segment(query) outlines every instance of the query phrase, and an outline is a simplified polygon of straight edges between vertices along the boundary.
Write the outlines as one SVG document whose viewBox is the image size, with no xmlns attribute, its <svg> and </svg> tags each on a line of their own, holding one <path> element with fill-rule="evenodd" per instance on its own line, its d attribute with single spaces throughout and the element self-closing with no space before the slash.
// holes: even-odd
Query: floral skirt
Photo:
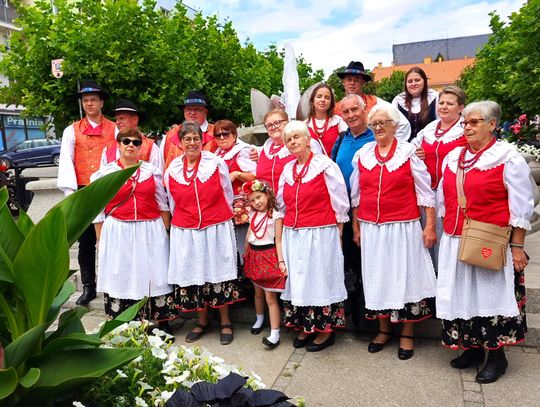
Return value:
<svg viewBox="0 0 540 407">
<path fill-rule="evenodd" d="M 524 271 L 519 272 L 515 272 L 514 279 L 515 295 L 519 311 L 519 315 L 514 317 L 494 316 L 490 317 L 476 317 L 466 320 L 462 319 L 448 320 L 442 320 L 442 345 L 455 349 L 461 348 L 466 349 L 473 347 L 481 347 L 491 351 L 502 347 L 516 344 L 523 341 L 527 330 L 525 306 L 526 301 Z"/>
<path fill-rule="evenodd" d="M 256 285 L 267 291 L 283 292 L 285 288 L 286 276 L 284 276 L 278 266 L 278 260 L 275 245 L 256 246 L 250 245 L 245 254 L 244 274 L 248 278 Z"/>
<path fill-rule="evenodd" d="M 175 298 L 176 306 L 181 312 L 202 311 L 208 306 L 214 308 L 218 308 L 223 306 L 232 304 L 236 302 L 245 300 L 245 298 L 241 293 L 238 286 L 237 280 L 230 280 L 225 282 L 215 283 L 206 283 L 202 285 L 196 285 L 185 287 L 180 287 L 175 284 Z"/>
<path fill-rule="evenodd" d="M 284 311 L 284 322 L 285 326 L 297 330 L 302 330 L 306 333 L 322 332 L 326 333 L 331 332 L 336 328 L 345 328 L 345 319 L 344 302 L 342 301 L 331 304 L 327 306 L 293 306 L 290 301 L 283 301 Z"/>
<path fill-rule="evenodd" d="M 164 321 L 174 319 L 178 317 L 178 312 L 174 303 L 173 291 L 172 293 L 149 298 L 145 306 L 139 310 L 138 318 L 155 321 Z M 106 293 L 104 295 L 104 304 L 106 314 L 113 318 L 117 317 L 120 314 L 139 301 L 139 300 L 113 298 Z"/>
<path fill-rule="evenodd" d="M 390 309 L 386 310 L 374 310 L 366 309 L 366 318 L 372 320 L 380 318 L 390 318 L 390 322 L 394 323 L 409 322 L 419 322 L 432 316 L 435 314 L 435 298 L 428 298 L 417 302 L 406 303 L 403 309 L 395 310 Z"/>
</svg>

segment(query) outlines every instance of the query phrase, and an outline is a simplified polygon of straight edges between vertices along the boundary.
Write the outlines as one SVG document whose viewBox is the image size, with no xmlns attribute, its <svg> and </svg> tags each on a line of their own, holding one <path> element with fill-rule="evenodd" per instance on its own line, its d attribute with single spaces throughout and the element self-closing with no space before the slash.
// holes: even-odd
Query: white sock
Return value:
<svg viewBox="0 0 540 407">
<path fill-rule="evenodd" d="M 256 329 L 260 328 L 263 325 L 264 321 L 264 314 L 256 314 L 256 321 L 252 327 L 252 328 Z"/>
<path fill-rule="evenodd" d="M 271 332 L 269 337 L 267 338 L 270 342 L 275 344 L 276 343 L 280 340 L 280 329 L 271 329 Z"/>
</svg>

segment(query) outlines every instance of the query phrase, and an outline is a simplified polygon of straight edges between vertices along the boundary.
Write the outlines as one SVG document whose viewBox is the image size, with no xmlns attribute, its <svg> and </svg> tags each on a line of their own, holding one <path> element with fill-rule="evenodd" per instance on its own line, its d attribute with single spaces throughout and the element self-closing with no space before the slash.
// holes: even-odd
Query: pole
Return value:
<svg viewBox="0 0 540 407">
<path fill-rule="evenodd" d="M 81 97 L 78 97 L 78 101 L 79 109 L 80 118 L 82 121 L 83 117 L 82 102 Z M 80 89 L 80 82 L 78 78 L 77 81 L 77 91 L 79 95 Z"/>
</svg>

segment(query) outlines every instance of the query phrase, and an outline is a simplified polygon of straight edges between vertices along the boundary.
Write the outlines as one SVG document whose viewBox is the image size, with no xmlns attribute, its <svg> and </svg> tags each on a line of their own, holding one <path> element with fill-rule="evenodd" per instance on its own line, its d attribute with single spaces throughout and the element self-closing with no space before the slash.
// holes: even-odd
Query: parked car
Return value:
<svg viewBox="0 0 540 407">
<path fill-rule="evenodd" d="M 54 165 L 58 166 L 60 153 L 61 143 L 60 141 L 53 139 L 36 139 L 34 140 L 28 140 L 18 144 L 6 152 L 0 154 L 0 163 L 9 168 L 14 166 L 23 167 L 32 167 L 40 165 Z"/>
</svg>

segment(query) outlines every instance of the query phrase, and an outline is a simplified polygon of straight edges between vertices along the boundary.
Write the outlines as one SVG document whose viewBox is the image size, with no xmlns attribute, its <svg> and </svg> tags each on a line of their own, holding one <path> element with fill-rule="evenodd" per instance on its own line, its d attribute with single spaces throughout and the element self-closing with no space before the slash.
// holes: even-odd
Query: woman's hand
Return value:
<svg viewBox="0 0 540 407">
<path fill-rule="evenodd" d="M 430 226 L 426 225 L 424 229 L 422 234 L 424 245 L 427 248 L 431 248 L 437 242 L 437 238 L 434 226 Z"/>
<path fill-rule="evenodd" d="M 249 159 L 250 159 L 255 162 L 259 162 L 258 161 L 259 156 L 258 151 L 255 147 L 251 147 L 249 153 Z"/>
<path fill-rule="evenodd" d="M 424 149 L 420 147 L 419 146 L 416 150 L 415 155 L 416 153 L 417 157 L 423 160 L 424 160 L 426 156 L 425 153 Z"/>
<path fill-rule="evenodd" d="M 528 263 L 527 257 L 522 247 L 511 247 L 511 254 L 512 252 L 514 271 L 516 272 L 520 272 L 524 270 Z"/>
<path fill-rule="evenodd" d="M 282 274 L 282 275 L 286 276 L 288 275 L 286 266 L 284 261 L 280 261 L 279 263 L 278 261 L 278 266 Z"/>
<path fill-rule="evenodd" d="M 229 175 L 231 182 L 234 182 L 241 173 L 240 171 L 232 171 L 234 172 L 230 172 Z"/>
</svg>

